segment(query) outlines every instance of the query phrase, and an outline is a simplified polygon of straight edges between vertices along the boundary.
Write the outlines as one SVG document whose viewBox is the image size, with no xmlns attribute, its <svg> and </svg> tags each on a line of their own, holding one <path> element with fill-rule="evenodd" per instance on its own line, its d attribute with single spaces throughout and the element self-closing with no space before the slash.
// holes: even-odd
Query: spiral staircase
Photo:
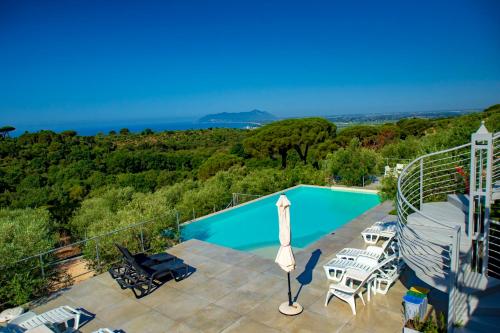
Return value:
<svg viewBox="0 0 500 333">
<path fill-rule="evenodd" d="M 419 279 L 428 285 L 448 295 L 448 330 L 453 331 L 456 323 L 461 323 L 466 327 L 481 315 L 500 317 L 500 301 L 500 267 L 500 226 L 491 213 L 495 202 L 500 203 L 500 133 L 491 134 L 482 123 L 478 131 L 472 135 L 470 143 L 449 149 L 421 156 L 410 163 L 399 176 L 397 194 L 398 228 L 398 239 L 402 258 Z M 481 309 L 487 296 L 494 300 L 486 311 Z"/>
</svg>

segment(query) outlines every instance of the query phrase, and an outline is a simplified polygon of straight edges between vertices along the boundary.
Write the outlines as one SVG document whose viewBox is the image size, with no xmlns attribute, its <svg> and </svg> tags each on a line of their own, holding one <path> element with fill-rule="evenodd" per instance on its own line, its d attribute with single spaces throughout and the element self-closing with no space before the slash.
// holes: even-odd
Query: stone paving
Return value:
<svg viewBox="0 0 500 333">
<path fill-rule="evenodd" d="M 333 297 L 326 308 L 324 302 L 328 284 L 322 266 L 343 247 L 364 247 L 360 231 L 374 222 L 383 219 L 392 208 L 391 203 L 386 202 L 370 210 L 331 234 L 324 237 L 296 255 L 297 267 L 292 274 L 292 294 L 304 308 L 304 313 L 294 317 L 282 316 L 276 308 L 287 299 L 286 274 L 272 261 L 250 253 L 242 252 L 196 240 L 187 241 L 168 250 L 196 269 L 192 275 L 181 281 L 168 281 L 149 295 L 137 300 L 130 290 L 121 290 L 106 272 L 76 285 L 54 297 L 46 303 L 33 310 L 40 313 L 60 305 L 67 305 L 83 309 L 89 313 L 89 319 L 81 328 L 81 332 L 92 332 L 99 328 L 108 327 L 119 332 L 244 332 L 401 332 L 402 323 L 401 308 L 401 299 L 407 289 L 399 280 L 386 295 L 377 295 L 365 306 L 357 299 L 357 315 L 353 316 L 348 304 Z"/>
</svg>

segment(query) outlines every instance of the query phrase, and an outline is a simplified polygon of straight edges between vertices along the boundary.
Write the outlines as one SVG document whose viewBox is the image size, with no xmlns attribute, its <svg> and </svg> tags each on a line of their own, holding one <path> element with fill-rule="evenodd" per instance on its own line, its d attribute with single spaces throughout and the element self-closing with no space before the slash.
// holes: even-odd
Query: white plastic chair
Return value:
<svg viewBox="0 0 500 333">
<path fill-rule="evenodd" d="M 358 256 L 362 255 L 368 257 L 378 260 L 383 256 L 385 252 L 388 245 L 389 241 L 386 241 L 382 247 L 376 246 L 369 246 L 365 249 L 349 248 L 345 248 L 340 251 L 335 256 L 340 259 L 355 260 Z"/>
<path fill-rule="evenodd" d="M 389 289 L 395 281 L 397 281 L 404 266 L 404 262 L 401 260 L 395 260 L 388 263 L 376 271 L 376 277 L 374 281 L 372 290 L 374 294 L 381 294 L 386 295 Z"/>
<path fill-rule="evenodd" d="M 8 325 L 15 325 L 22 328 L 27 329 L 32 329 L 38 326 L 45 325 L 53 325 L 64 324 L 66 328 L 69 328 L 69 322 L 73 320 L 73 329 L 77 330 L 79 327 L 81 312 L 72 308 L 68 306 L 62 306 L 38 315 L 30 311 L 10 321 Z"/>
<path fill-rule="evenodd" d="M 355 269 L 368 271 L 372 269 L 377 262 L 370 258 L 371 262 L 364 262 L 366 261 L 360 258 L 368 258 L 366 257 L 359 257 L 355 260 L 341 259 L 335 257 L 323 266 L 327 279 L 337 282 L 341 281 L 345 272 L 349 268 L 355 268 Z"/>
<path fill-rule="evenodd" d="M 380 221 L 375 223 L 371 226 L 362 231 L 361 234 L 365 242 L 372 245 L 377 243 L 380 238 L 386 238 L 391 239 L 395 237 L 396 233 L 396 222 L 390 221 L 392 222 L 384 222 Z"/>
<path fill-rule="evenodd" d="M 368 298 L 370 293 L 370 286 L 372 278 L 369 272 L 359 270 L 351 268 L 348 268 L 345 273 L 342 279 L 339 283 L 331 283 L 326 295 L 325 306 L 327 306 L 330 298 L 333 295 L 346 302 L 350 305 L 353 315 L 356 315 L 355 297 L 359 296 L 363 304 L 366 305 L 362 294 L 364 286 L 368 285 Z"/>
<path fill-rule="evenodd" d="M 374 263 L 373 259 L 368 257 L 361 257 L 356 260 L 367 267 L 367 269 L 363 269 L 359 266 L 355 268 L 351 267 L 346 268 L 341 280 L 337 283 L 331 283 L 326 296 L 325 305 L 326 307 L 330 298 L 333 295 L 347 302 L 350 306 L 354 315 L 356 315 L 355 302 L 356 294 L 360 297 L 364 305 L 365 305 L 362 293 L 363 293 L 363 287 L 366 286 L 368 299 L 369 302 L 370 300 L 371 293 L 375 294 L 378 292 L 385 294 L 389 288 L 392 282 L 385 288 L 377 289 L 377 277 L 393 279 L 395 275 L 389 269 L 389 272 L 386 271 L 389 266 L 392 270 L 395 261 L 399 259 L 394 255 L 378 263 Z M 358 284 L 355 288 L 354 281 Z M 384 281 L 380 280 L 380 284 Z"/>
<path fill-rule="evenodd" d="M 393 174 L 393 171 L 390 166 L 386 165 L 384 169 L 384 176 L 388 176 Z"/>
</svg>

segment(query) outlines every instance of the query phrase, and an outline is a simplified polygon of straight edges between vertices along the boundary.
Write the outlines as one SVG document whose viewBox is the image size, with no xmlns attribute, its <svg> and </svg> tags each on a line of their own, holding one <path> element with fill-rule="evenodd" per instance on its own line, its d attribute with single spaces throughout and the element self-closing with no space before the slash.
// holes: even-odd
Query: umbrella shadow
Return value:
<svg viewBox="0 0 500 333">
<path fill-rule="evenodd" d="M 317 264 L 322 253 L 320 249 L 317 249 L 312 252 L 310 257 L 308 261 L 305 266 L 304 271 L 298 275 L 296 279 L 300 284 L 300 286 L 292 302 L 296 302 L 300 294 L 303 287 L 303 286 L 307 285 L 311 283 L 313 279 L 313 271 Z"/>
</svg>

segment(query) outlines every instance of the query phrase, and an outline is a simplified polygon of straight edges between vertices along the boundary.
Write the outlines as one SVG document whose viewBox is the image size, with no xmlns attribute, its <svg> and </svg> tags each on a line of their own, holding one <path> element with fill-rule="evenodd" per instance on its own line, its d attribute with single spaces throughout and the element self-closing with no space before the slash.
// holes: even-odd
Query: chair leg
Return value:
<svg viewBox="0 0 500 333">
<path fill-rule="evenodd" d="M 74 323 L 74 328 L 76 331 L 79 327 L 80 318 L 81 314 L 79 313 L 78 312 L 75 316 Z"/>
<path fill-rule="evenodd" d="M 353 315 L 356 315 L 355 300 L 354 294 L 353 296 L 349 298 L 346 300 L 350 306 L 352 311 Z"/>
<path fill-rule="evenodd" d="M 328 304 L 328 302 L 330 298 L 331 294 L 330 290 L 329 289 L 326 295 L 325 304 L 326 307 Z"/>
<path fill-rule="evenodd" d="M 366 304 L 363 297 L 362 292 L 359 292 L 358 294 L 364 306 L 365 305 L 366 307 Z M 353 300 L 355 298 L 353 295 Z"/>
</svg>

